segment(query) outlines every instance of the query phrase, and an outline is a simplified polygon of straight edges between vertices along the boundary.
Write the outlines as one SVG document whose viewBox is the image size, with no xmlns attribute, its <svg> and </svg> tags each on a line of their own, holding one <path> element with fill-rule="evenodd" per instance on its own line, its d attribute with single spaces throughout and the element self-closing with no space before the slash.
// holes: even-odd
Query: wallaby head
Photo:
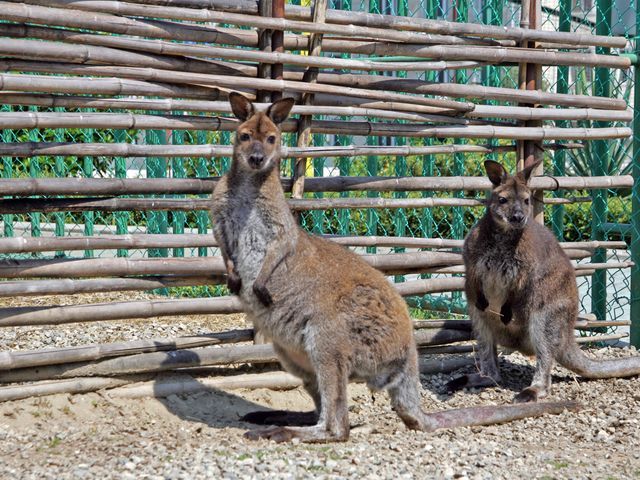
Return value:
<svg viewBox="0 0 640 480">
<path fill-rule="evenodd" d="M 493 185 L 493 189 L 487 204 L 487 211 L 498 226 L 505 230 L 522 230 L 532 216 L 532 195 L 528 184 L 532 171 L 541 163 L 539 161 L 527 167 L 515 175 L 509 175 L 501 164 L 487 159 L 484 163 L 487 175 Z"/>
<path fill-rule="evenodd" d="M 294 98 L 284 98 L 273 103 L 264 111 L 257 111 L 253 104 L 243 95 L 234 92 L 229 95 L 229 99 L 234 115 L 243 122 L 237 127 L 234 145 L 234 159 L 237 167 L 249 173 L 269 172 L 279 165 L 280 156 L 281 134 L 279 126 L 288 116 L 295 102 Z"/>
</svg>

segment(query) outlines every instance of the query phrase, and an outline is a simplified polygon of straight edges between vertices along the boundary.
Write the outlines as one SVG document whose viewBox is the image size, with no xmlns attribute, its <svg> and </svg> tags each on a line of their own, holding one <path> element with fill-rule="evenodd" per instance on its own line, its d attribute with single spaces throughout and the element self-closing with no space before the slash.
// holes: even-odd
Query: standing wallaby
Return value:
<svg viewBox="0 0 640 480">
<path fill-rule="evenodd" d="M 287 205 L 280 180 L 280 132 L 277 125 L 286 119 L 294 103 L 292 99 L 281 99 L 260 112 L 242 95 L 233 93 L 229 97 L 233 112 L 242 122 L 237 129 L 231 170 L 217 184 L 213 195 L 212 214 L 215 235 L 221 248 L 228 274 L 228 286 L 233 293 L 237 293 L 256 326 L 272 339 L 274 348 L 283 367 L 303 380 L 304 387 L 314 400 L 316 411 L 299 413 L 279 411 L 249 413 L 244 420 L 265 425 L 296 425 L 264 428 L 248 432 L 248 438 L 267 438 L 282 442 L 294 438 L 310 442 L 346 440 L 349 434 L 347 386 L 350 379 L 363 379 L 371 389 L 388 389 L 394 409 L 409 428 L 431 431 L 436 428 L 497 423 L 548 412 L 557 412 L 576 405 L 568 403 L 473 408 L 426 414 L 420 408 L 418 361 L 411 321 L 404 301 L 382 274 L 364 262 L 359 256 L 332 242 L 308 234 L 298 227 Z"/>
<path fill-rule="evenodd" d="M 485 168 L 494 188 L 487 203 L 486 214 L 470 232 L 464 241 L 465 287 L 469 312 L 475 332 L 480 370 L 479 374 L 465 375 L 448 383 L 451 390 L 467 387 L 483 387 L 496 385 L 500 380 L 496 347 L 501 345 L 536 357 L 536 368 L 532 384 L 514 397 L 516 402 L 530 402 L 546 396 L 551 386 L 551 371 L 554 361 L 584 377 L 593 378 L 623 377 L 640 374 L 640 357 L 598 361 L 590 359 L 579 348 L 574 339 L 574 327 L 578 316 L 579 302 L 574 270 L 569 259 L 550 230 L 532 218 L 532 194 L 527 184 L 533 170 L 540 162 L 526 168 L 514 176 L 509 175 L 499 163 L 485 160 Z"/>
</svg>

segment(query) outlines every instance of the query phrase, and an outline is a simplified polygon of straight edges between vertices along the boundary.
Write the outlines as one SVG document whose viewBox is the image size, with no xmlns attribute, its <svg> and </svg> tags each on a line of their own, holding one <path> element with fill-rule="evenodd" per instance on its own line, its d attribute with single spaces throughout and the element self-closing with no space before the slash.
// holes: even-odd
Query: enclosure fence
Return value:
<svg viewBox="0 0 640 480">
<path fill-rule="evenodd" d="M 243 0 L 137 0 L 121 1 L 0 0 L 0 179 L 2 232 L 0 257 L 0 298 L 113 291 L 155 291 L 166 298 L 114 304 L 0 308 L 0 327 L 39 325 L 183 314 L 240 312 L 239 302 L 226 294 L 223 265 L 211 231 L 208 199 L 218 177 L 230 167 L 234 121 L 226 95 L 239 90 L 262 104 L 284 95 L 297 97 L 292 118 L 284 123 L 282 175 L 291 206 L 304 228 L 355 249 L 367 262 L 388 274 L 409 304 L 423 352 L 469 351 L 470 331 L 462 289 L 464 269 L 460 252 L 464 236 L 483 213 L 483 199 L 490 185 L 481 165 L 486 158 L 501 162 L 512 172 L 543 158 L 544 164 L 530 183 L 537 190 L 536 215 L 551 228 L 575 264 L 581 299 L 581 316 L 576 335 L 586 341 L 626 340 L 640 347 L 640 185 L 640 137 L 637 27 L 640 23 L 636 2 L 617 0 L 397 0 L 292 2 Z M 266 361 L 274 356 L 269 346 L 251 345 L 206 351 L 207 345 L 250 340 L 249 330 L 159 345 L 143 344 L 50 352 L 0 352 L 0 382 L 73 378 L 75 389 L 89 388 L 85 377 L 96 376 L 90 388 L 123 385 L 109 375 L 149 373 L 189 363 L 168 364 L 157 350 L 199 348 L 199 362 Z M 149 363 L 108 361 L 103 358 L 134 353 L 148 355 Z"/>
</svg>

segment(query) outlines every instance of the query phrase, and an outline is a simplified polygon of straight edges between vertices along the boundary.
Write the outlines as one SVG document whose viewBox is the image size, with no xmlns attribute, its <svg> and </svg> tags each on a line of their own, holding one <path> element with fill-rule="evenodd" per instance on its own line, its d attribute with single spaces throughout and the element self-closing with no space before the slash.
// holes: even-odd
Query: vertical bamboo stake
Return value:
<svg viewBox="0 0 640 480">
<path fill-rule="evenodd" d="M 261 51 L 266 52 L 272 52 L 272 39 L 273 31 L 266 29 L 258 29 L 258 46 Z M 270 17 L 273 15 L 272 8 L 272 0 L 259 0 L 259 15 L 263 17 Z M 271 78 L 271 64 L 261 62 L 258 66 L 258 70 L 257 74 L 258 78 Z M 267 103 L 270 101 L 271 97 L 270 92 L 263 90 L 258 90 L 256 98 L 258 102 Z"/>
<path fill-rule="evenodd" d="M 636 62 L 634 64 L 634 119 L 633 126 L 634 130 L 633 141 L 633 171 L 634 185 L 632 189 L 632 206 L 631 225 L 632 229 L 631 242 L 631 260 L 636 264 L 631 268 L 630 309 L 631 324 L 630 331 L 630 343 L 640 349 L 640 80 L 640 66 L 637 61 L 640 56 L 640 39 L 637 35 L 640 31 L 640 8 L 636 8 L 636 21 L 635 26 L 636 30 L 635 45 Z"/>
<path fill-rule="evenodd" d="M 565 206 L 560 204 L 552 206 L 552 228 L 556 237 L 561 241 L 563 239 L 564 227 L 564 220 Z M 561 0 L 559 7 L 559 30 L 563 32 L 571 32 L 571 0 Z M 565 66 L 560 66 L 556 68 L 557 74 L 556 92 L 560 94 L 567 94 L 569 90 L 569 68 Z M 564 176 L 566 171 L 566 151 L 563 149 L 559 149 L 554 152 L 553 159 L 553 174 L 559 176 Z M 555 198 L 563 198 L 565 193 L 559 190 L 553 193 Z M 563 128 L 569 126 L 569 122 L 559 120 L 558 125 Z"/>
<path fill-rule="evenodd" d="M 273 52 L 284 53 L 284 30 L 274 30 L 271 37 L 272 49 Z M 285 0 L 272 0 L 272 16 L 275 18 L 285 18 Z M 284 69 L 283 64 L 273 64 L 271 67 L 271 78 L 277 80 L 283 80 L 283 73 Z M 282 98 L 282 92 L 276 91 L 271 92 L 271 101 L 275 101 Z"/>
<path fill-rule="evenodd" d="M 292 198 L 302 198 L 304 190 L 304 182 L 307 166 L 310 159 L 306 158 L 299 158 L 295 163 L 293 175 L 292 194 Z M 297 147 L 307 147 L 311 142 L 311 115 L 301 115 L 298 125 L 297 140 Z M 328 0 L 315 0 L 312 9 L 312 20 L 317 23 L 325 23 Z M 321 52 L 322 34 L 312 33 L 309 40 L 309 45 L 308 56 L 319 56 Z M 317 82 L 318 68 L 308 67 L 303 76 L 303 81 L 310 83 Z M 301 104 L 307 106 L 313 104 L 314 99 L 314 95 L 309 93 L 303 94 Z"/>
<path fill-rule="evenodd" d="M 602 224 L 607 221 L 608 199 L 608 192 L 602 189 L 592 191 L 593 202 L 591 206 L 592 218 L 591 226 L 592 230 L 592 240 L 606 239 L 606 232 L 603 231 Z M 606 320 L 607 286 L 607 272 L 599 271 L 592 276 L 592 311 L 600 320 Z M 603 140 L 593 141 L 593 152 L 595 156 L 591 175 L 600 176 L 608 175 L 608 161 L 610 142 Z M 603 35 L 610 35 L 611 31 L 612 5 L 612 0 L 596 0 L 596 32 Z M 600 96 L 609 97 L 611 92 L 610 71 L 606 68 L 596 68 L 594 80 L 594 96 Z M 597 249 L 592 257 L 592 262 L 606 262 L 606 251 L 602 249 Z M 608 54 L 611 49 L 596 46 L 596 52 L 600 54 Z M 608 122 L 595 122 L 596 127 L 603 127 L 610 126 Z"/>
<path fill-rule="evenodd" d="M 523 141 L 519 151 L 518 165 L 519 169 L 526 167 L 543 158 L 544 151 L 540 142 L 536 141 Z M 521 64 L 520 73 L 520 88 L 528 90 L 537 90 L 541 83 L 542 76 L 541 65 L 533 64 Z M 541 18 L 541 7 L 540 0 L 531 0 L 522 3 L 521 24 L 524 28 L 539 29 Z M 535 220 L 541 223 L 544 223 L 543 198 L 543 191 L 534 192 L 534 201 L 533 206 Z M 525 127 L 539 127 L 542 123 L 539 121 L 525 121 Z M 543 167 L 541 164 L 533 173 L 533 175 L 539 175 L 543 173 Z M 537 46 L 536 42 L 527 42 L 526 46 L 533 49 Z"/>
</svg>

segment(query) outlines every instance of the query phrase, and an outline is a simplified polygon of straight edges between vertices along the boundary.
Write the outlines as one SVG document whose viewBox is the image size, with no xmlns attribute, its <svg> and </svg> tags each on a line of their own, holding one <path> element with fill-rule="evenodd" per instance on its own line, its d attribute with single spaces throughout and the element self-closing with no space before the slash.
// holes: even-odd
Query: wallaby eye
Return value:
<svg viewBox="0 0 640 480">
<path fill-rule="evenodd" d="M 502 204 L 506 204 L 508 201 L 506 197 L 499 197 L 499 203 Z"/>
<path fill-rule="evenodd" d="M 240 136 L 240 141 L 249 141 L 250 139 L 250 135 L 247 133 L 241 133 Z"/>
<path fill-rule="evenodd" d="M 530 200 L 529 198 L 525 198 L 524 201 L 524 202 L 527 206 L 528 204 L 529 206 Z"/>
<path fill-rule="evenodd" d="M 276 136 L 274 135 L 270 135 L 269 137 L 268 135 L 267 142 L 270 144 L 275 144 L 276 140 Z"/>
</svg>

